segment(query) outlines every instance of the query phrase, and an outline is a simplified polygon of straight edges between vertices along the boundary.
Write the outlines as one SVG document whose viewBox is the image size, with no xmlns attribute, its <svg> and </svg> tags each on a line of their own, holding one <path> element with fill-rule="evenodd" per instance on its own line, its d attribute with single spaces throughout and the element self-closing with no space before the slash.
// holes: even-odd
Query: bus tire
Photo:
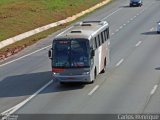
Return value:
<svg viewBox="0 0 160 120">
<path fill-rule="evenodd" d="M 94 80 L 91 81 L 86 84 L 93 84 L 94 82 Z"/>
<path fill-rule="evenodd" d="M 68 83 L 64 82 L 60 82 L 61 85 L 66 85 Z"/>
</svg>

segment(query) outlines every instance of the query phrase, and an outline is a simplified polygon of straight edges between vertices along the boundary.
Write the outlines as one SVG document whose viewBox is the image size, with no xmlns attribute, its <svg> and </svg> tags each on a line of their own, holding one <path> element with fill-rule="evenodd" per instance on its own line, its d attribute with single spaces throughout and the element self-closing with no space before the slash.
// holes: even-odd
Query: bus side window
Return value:
<svg viewBox="0 0 160 120">
<path fill-rule="evenodd" d="M 104 41 L 106 41 L 107 37 L 105 34 L 105 31 L 102 32 L 103 34 Z"/>
<path fill-rule="evenodd" d="M 94 46 L 96 50 L 97 48 L 97 40 L 95 36 L 94 41 Z"/>
<path fill-rule="evenodd" d="M 107 30 L 107 38 L 108 40 L 110 36 L 109 35 L 109 27 Z"/>
<path fill-rule="evenodd" d="M 98 48 L 101 44 L 101 41 L 100 34 L 98 36 Z"/>
<path fill-rule="evenodd" d="M 97 49 L 99 46 L 99 39 L 97 35 L 96 37 Z"/>
<path fill-rule="evenodd" d="M 90 48 L 95 49 L 96 49 L 95 46 L 95 40 L 94 42 L 95 38 L 92 38 L 90 41 Z"/>
<path fill-rule="evenodd" d="M 90 48 L 94 48 L 93 39 L 93 37 L 89 42 L 89 44 Z"/>
<path fill-rule="evenodd" d="M 106 41 L 108 39 L 107 28 L 104 32 L 106 37 Z"/>
<path fill-rule="evenodd" d="M 101 37 L 102 45 L 104 42 L 104 38 L 103 33 L 102 31 L 100 35 Z"/>
</svg>

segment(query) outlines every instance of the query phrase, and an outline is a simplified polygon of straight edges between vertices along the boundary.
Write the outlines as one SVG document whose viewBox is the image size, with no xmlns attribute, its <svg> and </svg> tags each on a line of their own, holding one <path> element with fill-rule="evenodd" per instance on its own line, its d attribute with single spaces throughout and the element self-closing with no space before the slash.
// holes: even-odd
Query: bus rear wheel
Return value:
<svg viewBox="0 0 160 120">
<path fill-rule="evenodd" d="M 64 82 L 60 82 L 61 85 L 66 85 L 70 83 Z"/>
</svg>

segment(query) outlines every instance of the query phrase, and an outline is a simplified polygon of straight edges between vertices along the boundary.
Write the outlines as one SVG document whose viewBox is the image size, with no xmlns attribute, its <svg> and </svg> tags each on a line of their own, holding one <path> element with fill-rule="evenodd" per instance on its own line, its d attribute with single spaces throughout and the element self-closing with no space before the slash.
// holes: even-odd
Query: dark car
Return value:
<svg viewBox="0 0 160 120">
<path fill-rule="evenodd" d="M 142 0 L 130 0 L 130 7 L 135 6 L 142 6 L 143 3 Z"/>
<path fill-rule="evenodd" d="M 157 24 L 157 33 L 160 34 L 160 20 Z"/>
</svg>

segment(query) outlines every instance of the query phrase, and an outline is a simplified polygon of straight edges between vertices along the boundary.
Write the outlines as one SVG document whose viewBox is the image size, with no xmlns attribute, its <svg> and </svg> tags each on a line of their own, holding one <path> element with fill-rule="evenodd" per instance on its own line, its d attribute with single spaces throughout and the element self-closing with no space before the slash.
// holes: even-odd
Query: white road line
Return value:
<svg viewBox="0 0 160 120">
<path fill-rule="evenodd" d="M 142 10 L 142 12 L 146 11 L 144 10 L 146 9 Z"/>
<path fill-rule="evenodd" d="M 116 34 L 114 33 L 110 34 L 112 35 Z"/>
<path fill-rule="evenodd" d="M 158 85 L 155 85 L 150 94 L 153 95 L 158 87 Z"/>
<path fill-rule="evenodd" d="M 120 30 L 118 29 L 115 31 L 118 32 Z"/>
<path fill-rule="evenodd" d="M 124 60 L 125 59 L 121 59 L 116 65 L 116 67 L 120 66 L 120 64 L 122 64 Z"/>
<path fill-rule="evenodd" d="M 126 26 L 126 24 L 123 24 L 123 26 Z"/>
<path fill-rule="evenodd" d="M 18 58 L 8 62 L 1 65 L 0 66 L 1 67 L 2 67 L 9 64 L 17 61 L 29 56 L 36 53 L 48 48 L 52 46 L 53 45 L 49 45 L 45 47 L 44 47 L 33 52 Z M 68 30 L 72 28 L 73 27 L 70 27 L 68 28 L 62 32 L 57 35 L 58 36 L 62 34 Z"/>
<path fill-rule="evenodd" d="M 118 9 L 107 16 L 100 20 L 104 20 L 116 13 L 122 9 L 123 8 L 120 8 Z"/>
<path fill-rule="evenodd" d="M 132 18 L 129 20 L 132 21 L 134 19 Z"/>
<path fill-rule="evenodd" d="M 92 95 L 99 87 L 99 85 L 96 85 L 88 94 L 88 95 Z"/>
<path fill-rule="evenodd" d="M 122 26 L 121 25 L 119 29 L 122 29 L 124 27 Z"/>
<path fill-rule="evenodd" d="M 150 31 L 153 31 L 154 29 L 155 28 L 151 28 Z"/>
<path fill-rule="evenodd" d="M 144 12 L 142 11 L 139 13 L 142 14 Z"/>
<path fill-rule="evenodd" d="M 52 46 L 50 45 L 47 46 L 33 52 L 18 58 L 8 62 L 1 65 L 0 66 L 1 67 L 2 67 L 9 64 L 24 58 L 31 55 L 41 51 L 50 47 Z"/>
<path fill-rule="evenodd" d="M 20 103 L 9 109 L 1 113 L 1 115 L 9 115 L 14 113 L 15 112 L 27 103 L 32 99 L 35 97 L 46 88 L 53 83 L 53 80 L 51 80 L 41 88 L 36 92 L 28 98 Z"/>
<path fill-rule="evenodd" d="M 139 14 L 138 12 L 137 16 L 141 15 Z"/>
<path fill-rule="evenodd" d="M 135 46 L 138 47 L 142 42 L 143 41 L 139 41 Z"/>
<path fill-rule="evenodd" d="M 68 28 L 62 32 L 55 36 L 57 37 L 61 35 L 70 29 L 74 27 L 72 26 Z"/>
<path fill-rule="evenodd" d="M 111 36 L 112 36 L 116 33 L 112 33 Z"/>
<path fill-rule="evenodd" d="M 127 23 L 130 23 L 130 21 L 127 21 Z"/>
</svg>

